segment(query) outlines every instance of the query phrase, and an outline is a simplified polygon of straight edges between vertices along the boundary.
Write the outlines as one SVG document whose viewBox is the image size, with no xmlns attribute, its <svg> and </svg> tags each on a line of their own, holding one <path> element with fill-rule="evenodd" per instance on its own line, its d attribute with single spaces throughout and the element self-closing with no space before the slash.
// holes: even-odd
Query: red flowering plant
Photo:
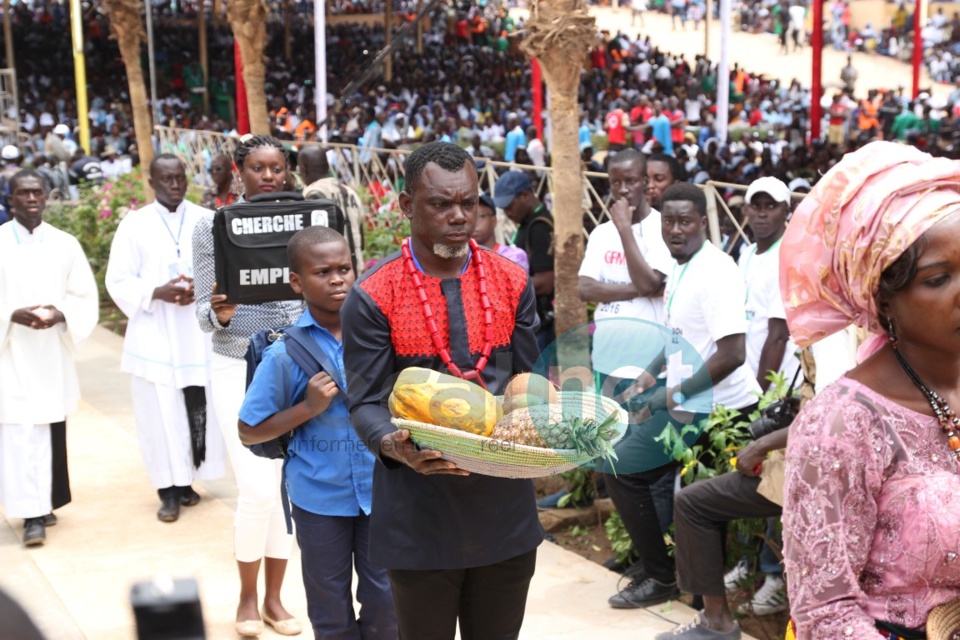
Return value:
<svg viewBox="0 0 960 640">
<path fill-rule="evenodd" d="M 361 187 L 357 189 L 361 202 L 365 205 L 364 238 L 364 258 L 368 269 L 384 257 L 398 250 L 404 238 L 410 235 L 409 223 L 397 204 L 397 193 L 392 190 L 384 190 L 378 198 L 373 191 Z"/>
</svg>

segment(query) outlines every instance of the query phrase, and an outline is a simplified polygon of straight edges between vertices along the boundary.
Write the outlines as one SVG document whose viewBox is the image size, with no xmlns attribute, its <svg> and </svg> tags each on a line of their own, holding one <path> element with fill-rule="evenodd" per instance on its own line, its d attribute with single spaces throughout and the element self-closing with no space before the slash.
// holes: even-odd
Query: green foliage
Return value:
<svg viewBox="0 0 960 640">
<path fill-rule="evenodd" d="M 680 474 L 686 484 L 735 471 L 736 455 L 738 451 L 753 441 L 747 428 L 749 423 L 759 418 L 762 410 L 786 395 L 790 384 L 781 373 L 772 372 L 766 377 L 771 383 L 766 392 L 759 397 L 757 410 L 746 416 L 747 421 L 736 421 L 742 417 L 742 412 L 717 405 L 707 419 L 701 422 L 704 435 L 692 447 L 685 444 L 696 437 L 699 427 L 695 425 L 687 425 L 679 433 L 669 424 L 656 440 L 663 443 L 674 459 L 681 464 Z M 765 536 L 766 520 L 761 518 L 733 520 L 728 529 L 727 557 L 735 559 L 758 556 L 760 549 L 759 542 Z"/>
<path fill-rule="evenodd" d="M 78 201 L 51 203 L 43 214 L 44 221 L 76 237 L 80 243 L 90 264 L 98 286 L 101 308 L 100 321 L 105 322 L 118 322 L 124 317 L 111 300 L 105 286 L 105 274 L 113 237 L 120 222 L 129 211 L 137 209 L 147 204 L 143 181 L 138 167 L 131 173 L 112 181 L 107 181 L 100 185 L 88 185 L 81 187 Z M 198 187 L 191 187 L 186 198 L 197 203 L 201 195 Z"/>
<path fill-rule="evenodd" d="M 611 544 L 611 549 L 616 555 L 616 560 L 619 564 L 634 560 L 637 556 L 633 543 L 618 512 L 614 511 L 604 524 L 605 535 Z"/>
<path fill-rule="evenodd" d="M 410 228 L 409 221 L 400 210 L 394 192 L 388 192 L 382 198 L 378 198 L 364 187 L 360 186 L 357 190 L 361 200 L 367 209 L 364 232 L 364 258 L 369 266 L 374 264 L 384 257 L 398 250 L 403 239 L 410 235 Z"/>
<path fill-rule="evenodd" d="M 742 412 L 717 405 L 709 417 L 697 425 L 685 425 L 679 432 L 671 425 L 667 425 L 656 440 L 662 443 L 673 458 L 681 464 L 681 476 L 686 484 L 716 476 L 734 469 L 736 453 L 752 441 L 747 428 L 749 423 L 759 418 L 762 410 L 785 395 L 789 385 L 783 375 L 777 372 L 772 372 L 766 377 L 771 383 L 766 392 L 760 396 L 757 409 L 746 417 L 746 423 L 741 418 Z M 686 444 L 695 438 L 702 426 L 703 434 L 693 446 Z"/>
<path fill-rule="evenodd" d="M 558 502 L 558 508 L 566 508 L 568 505 L 573 506 L 579 506 L 591 504 L 596 495 L 596 488 L 592 473 L 588 470 L 581 467 L 577 467 L 560 475 L 567 482 L 568 493 L 560 498 Z"/>
</svg>

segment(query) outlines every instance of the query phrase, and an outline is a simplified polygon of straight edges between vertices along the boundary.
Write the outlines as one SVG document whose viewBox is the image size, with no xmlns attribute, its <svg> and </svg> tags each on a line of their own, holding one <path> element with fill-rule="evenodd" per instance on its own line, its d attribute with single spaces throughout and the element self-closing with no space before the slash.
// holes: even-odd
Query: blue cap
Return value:
<svg viewBox="0 0 960 640">
<path fill-rule="evenodd" d="M 479 195 L 479 203 L 491 209 L 496 214 L 496 208 L 495 203 L 492 197 L 483 191 Z"/>
<path fill-rule="evenodd" d="M 532 191 L 531 183 L 527 175 L 520 171 L 513 170 L 505 173 L 499 178 L 495 184 L 494 191 L 494 201 L 497 207 L 504 209 L 510 206 L 516 196 L 525 191 Z"/>
</svg>

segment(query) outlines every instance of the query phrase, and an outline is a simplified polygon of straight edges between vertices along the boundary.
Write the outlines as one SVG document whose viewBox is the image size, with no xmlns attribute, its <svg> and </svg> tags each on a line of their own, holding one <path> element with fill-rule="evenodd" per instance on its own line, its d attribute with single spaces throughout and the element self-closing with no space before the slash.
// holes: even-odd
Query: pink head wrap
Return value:
<svg viewBox="0 0 960 640">
<path fill-rule="evenodd" d="M 780 282 L 791 338 L 803 348 L 853 323 L 875 333 L 881 333 L 875 299 L 882 273 L 929 228 L 948 215 L 960 210 L 960 163 L 930 156 L 913 147 L 887 142 L 873 142 L 846 156 L 825 175 L 797 208 L 785 232 L 780 249 Z"/>
</svg>

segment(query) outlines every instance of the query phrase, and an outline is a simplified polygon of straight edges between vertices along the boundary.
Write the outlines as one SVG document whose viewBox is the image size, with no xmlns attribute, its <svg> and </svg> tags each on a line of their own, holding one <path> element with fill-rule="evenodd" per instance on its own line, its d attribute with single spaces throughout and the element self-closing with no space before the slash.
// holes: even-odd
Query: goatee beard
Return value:
<svg viewBox="0 0 960 640">
<path fill-rule="evenodd" d="M 438 257 L 445 260 L 450 260 L 465 257 L 469 252 L 469 244 L 467 243 L 454 247 L 439 243 L 433 245 L 433 253 Z"/>
</svg>

